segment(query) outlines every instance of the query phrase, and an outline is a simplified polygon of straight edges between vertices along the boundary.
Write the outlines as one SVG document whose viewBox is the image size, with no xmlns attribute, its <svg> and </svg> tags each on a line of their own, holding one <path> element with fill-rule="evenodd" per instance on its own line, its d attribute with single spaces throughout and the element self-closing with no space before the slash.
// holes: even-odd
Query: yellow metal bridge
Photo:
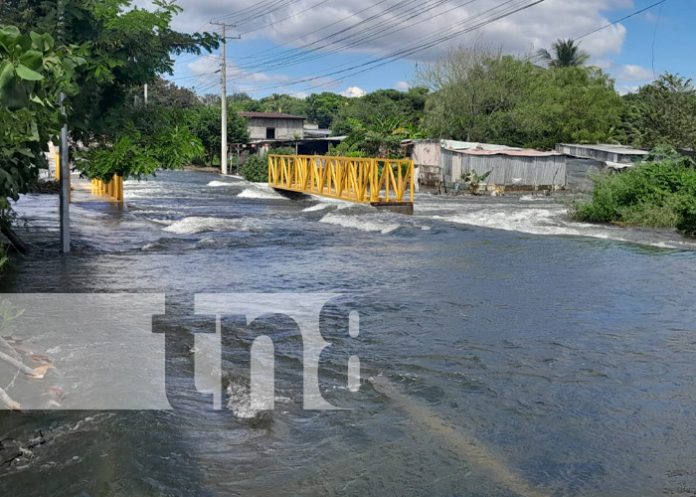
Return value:
<svg viewBox="0 0 696 497">
<path fill-rule="evenodd" d="M 414 176 L 414 164 L 412 160 L 402 159 L 353 158 L 347 157 L 287 155 L 268 155 L 268 181 L 270 186 L 276 189 L 328 197 L 359 203 L 366 203 L 378 207 L 394 208 L 405 213 L 412 213 L 415 189 Z"/>
<path fill-rule="evenodd" d="M 108 183 L 98 179 L 91 179 L 91 193 L 95 196 L 107 197 L 108 199 L 122 204 L 124 200 L 123 179 L 120 175 L 114 175 Z"/>
</svg>

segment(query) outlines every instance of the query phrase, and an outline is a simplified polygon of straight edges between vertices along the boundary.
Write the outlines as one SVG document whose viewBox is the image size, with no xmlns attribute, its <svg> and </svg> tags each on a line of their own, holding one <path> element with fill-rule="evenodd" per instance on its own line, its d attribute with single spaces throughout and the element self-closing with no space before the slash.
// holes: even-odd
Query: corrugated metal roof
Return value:
<svg viewBox="0 0 696 497">
<path fill-rule="evenodd" d="M 446 149 L 469 155 L 485 156 L 498 155 L 502 155 L 524 157 L 545 157 L 563 155 L 555 151 L 542 151 L 534 149 L 527 149 L 507 146 L 503 145 L 471 142 L 459 142 L 447 140 L 443 140 L 442 146 Z"/>
<path fill-rule="evenodd" d="M 441 146 L 446 149 L 453 150 L 482 149 L 483 150 L 510 150 L 515 148 L 504 145 L 486 143 L 474 142 L 469 142 L 450 140 L 441 140 Z"/>
<path fill-rule="evenodd" d="M 284 113 L 276 112 L 239 112 L 239 116 L 247 118 L 256 118 L 279 119 L 286 119 L 305 120 L 305 117 L 288 114 Z"/>
<path fill-rule="evenodd" d="M 615 144 L 575 144 L 561 143 L 560 146 L 567 147 L 572 147 L 591 150 L 596 150 L 609 153 L 632 155 L 648 155 L 649 151 L 634 148 L 625 145 Z"/>
<path fill-rule="evenodd" d="M 560 156 L 560 153 L 552 151 L 543 151 L 532 149 L 516 149 L 494 150 L 464 149 L 466 150 L 455 150 L 458 152 L 468 155 L 486 156 L 499 155 L 526 157 L 541 157 Z"/>
</svg>

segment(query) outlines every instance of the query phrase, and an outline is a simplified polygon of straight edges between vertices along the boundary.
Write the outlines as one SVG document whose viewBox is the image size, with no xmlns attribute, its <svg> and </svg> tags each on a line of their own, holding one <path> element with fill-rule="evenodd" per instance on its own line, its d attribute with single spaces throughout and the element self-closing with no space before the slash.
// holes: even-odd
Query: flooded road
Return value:
<svg viewBox="0 0 696 497">
<path fill-rule="evenodd" d="M 40 429 L 47 440 L 20 464 L 0 468 L 0 496 L 258 496 L 301 495 L 498 496 L 521 495 L 577 496 L 696 495 L 696 284 L 696 245 L 671 233 L 592 226 L 566 221 L 566 206 L 546 197 L 458 198 L 418 195 L 415 216 L 405 217 L 327 200 L 290 201 L 261 185 L 200 173 L 163 173 L 151 181 L 126 184 L 126 212 L 102 203 L 72 206 L 74 253 L 60 258 L 55 196 L 31 196 L 20 200 L 17 210 L 29 222 L 22 232 L 36 246 L 33 257 L 10 270 L 2 279 L 2 292 L 105 292 L 166 293 L 170 311 L 184 328 L 202 325 L 186 311 L 196 293 L 333 293 L 342 295 L 325 313 L 337 329 L 346 326 L 347 309 L 360 312 L 360 337 L 344 340 L 351 353 L 361 358 L 363 383 L 358 393 L 346 388 L 346 353 L 327 356 L 321 379 L 324 397 L 346 410 L 326 412 L 307 411 L 301 406 L 302 344 L 289 321 L 274 317 L 261 323 L 276 345 L 276 407 L 270 419 L 258 426 L 226 410 L 217 412 L 182 388 L 176 411 L 0 413 L 0 439 L 30 440 Z M 243 354 L 232 346 L 224 352 L 226 403 L 243 406 Z M 231 342 L 243 350 L 253 333 L 241 323 Z M 183 355 L 177 365 L 183 378 L 190 363 Z"/>
</svg>

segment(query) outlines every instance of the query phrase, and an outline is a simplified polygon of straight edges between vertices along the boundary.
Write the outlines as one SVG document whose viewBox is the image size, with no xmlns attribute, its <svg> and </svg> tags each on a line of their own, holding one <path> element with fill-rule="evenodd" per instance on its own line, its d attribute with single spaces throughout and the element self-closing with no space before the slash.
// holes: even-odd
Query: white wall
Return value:
<svg viewBox="0 0 696 497">
<path fill-rule="evenodd" d="M 282 140 L 304 139 L 304 124 L 303 120 L 297 119 L 282 119 L 260 118 L 252 118 L 248 120 L 247 125 L 251 140 L 263 140 L 267 139 L 266 132 L 268 128 L 275 128 L 275 139 Z"/>
</svg>

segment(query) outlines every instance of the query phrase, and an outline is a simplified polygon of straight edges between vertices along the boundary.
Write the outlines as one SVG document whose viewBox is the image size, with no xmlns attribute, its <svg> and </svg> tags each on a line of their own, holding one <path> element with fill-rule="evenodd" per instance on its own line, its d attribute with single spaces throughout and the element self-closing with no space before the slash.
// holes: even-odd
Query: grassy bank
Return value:
<svg viewBox="0 0 696 497">
<path fill-rule="evenodd" d="M 673 155 L 661 160 L 645 163 L 622 173 L 600 175 L 594 179 L 595 185 L 592 200 L 575 206 L 573 217 L 577 220 L 586 222 L 605 223 L 663 228 L 675 228 L 690 236 L 696 236 L 696 168 L 691 160 Z"/>
</svg>

